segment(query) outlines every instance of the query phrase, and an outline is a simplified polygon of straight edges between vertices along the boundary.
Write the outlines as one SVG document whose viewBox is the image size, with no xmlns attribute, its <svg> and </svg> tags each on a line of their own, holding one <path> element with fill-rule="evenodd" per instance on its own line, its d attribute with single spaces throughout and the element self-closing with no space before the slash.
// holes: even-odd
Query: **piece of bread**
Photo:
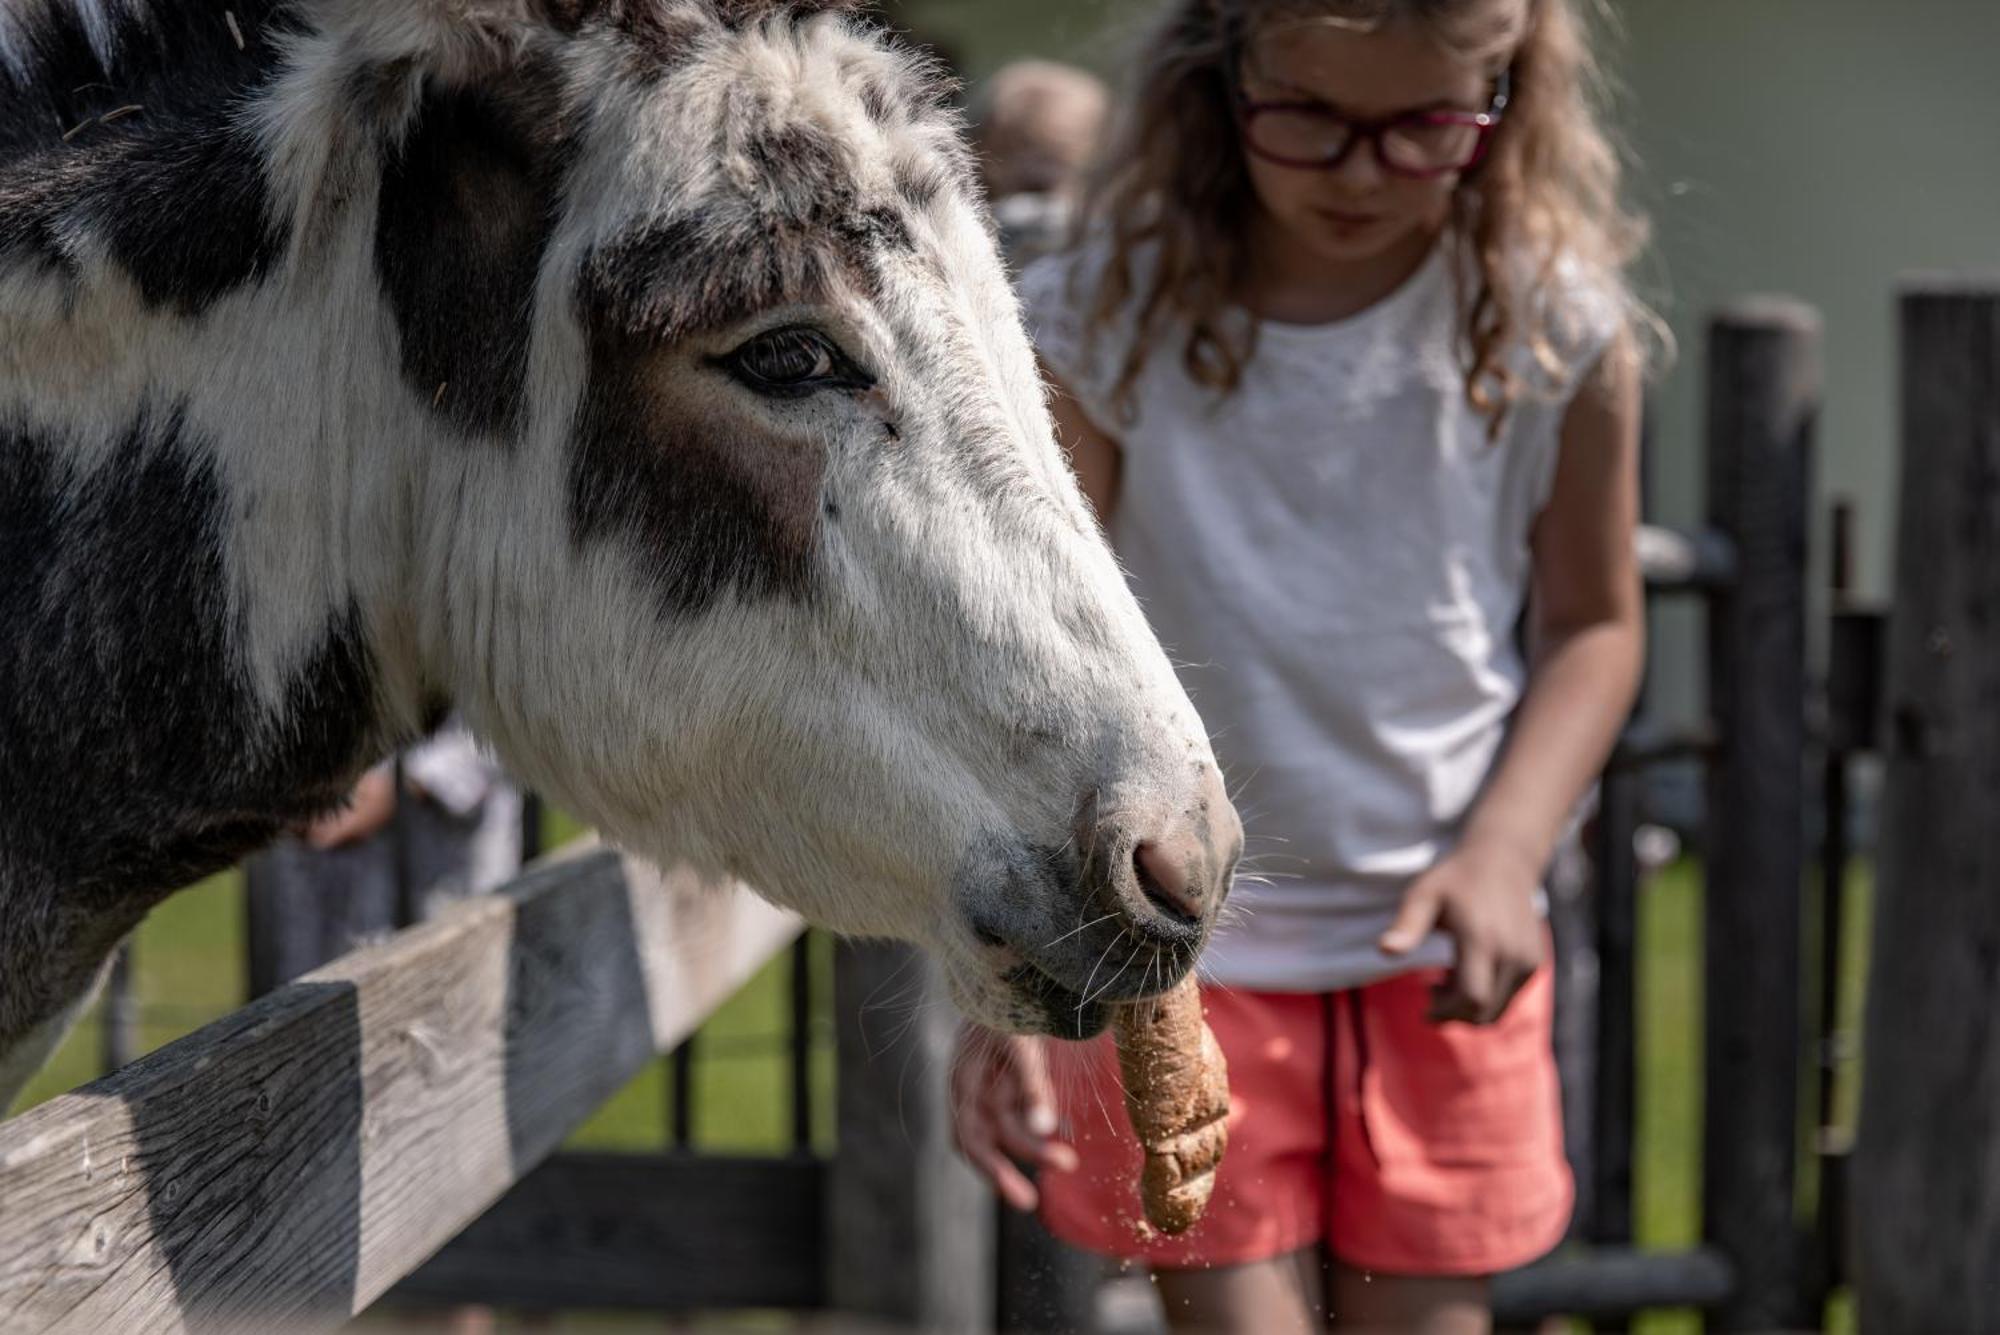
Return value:
<svg viewBox="0 0 2000 1335">
<path fill-rule="evenodd" d="M 1191 976 L 1159 998 L 1117 1007 L 1112 1018 L 1129 1118 L 1146 1155 L 1140 1186 L 1146 1221 L 1164 1234 L 1178 1234 L 1195 1224 L 1206 1207 L 1226 1145 L 1229 1100 L 1225 1060 L 1204 1019 L 1195 979 Z"/>
</svg>

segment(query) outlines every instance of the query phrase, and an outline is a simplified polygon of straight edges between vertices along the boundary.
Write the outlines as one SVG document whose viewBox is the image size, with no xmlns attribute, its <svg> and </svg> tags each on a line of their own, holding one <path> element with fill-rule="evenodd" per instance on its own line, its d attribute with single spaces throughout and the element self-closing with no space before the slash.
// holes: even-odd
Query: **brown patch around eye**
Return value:
<svg viewBox="0 0 2000 1335">
<path fill-rule="evenodd" d="M 694 371 L 689 361 L 648 341 L 601 333 L 593 342 L 591 370 L 570 469 L 569 502 L 572 540 L 580 546 L 599 541 L 629 542 L 657 591 L 664 615 L 697 614 L 726 592 L 747 598 L 807 599 L 812 595 L 823 516 L 825 447 L 811 437 L 786 432 L 747 412 Z"/>
</svg>

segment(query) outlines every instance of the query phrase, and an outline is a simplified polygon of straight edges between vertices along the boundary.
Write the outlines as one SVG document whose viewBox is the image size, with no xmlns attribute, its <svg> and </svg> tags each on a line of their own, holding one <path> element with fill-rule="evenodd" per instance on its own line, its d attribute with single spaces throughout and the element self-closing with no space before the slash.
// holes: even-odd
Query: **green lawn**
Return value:
<svg viewBox="0 0 2000 1335">
<path fill-rule="evenodd" d="M 1658 875 L 1641 893 L 1638 1117 L 1635 1171 L 1636 1230 L 1641 1245 L 1666 1248 L 1691 1245 L 1699 1236 L 1699 1155 L 1701 991 L 1700 965 L 1701 885 L 1698 865 L 1684 861 Z M 788 1149 L 791 1121 L 785 1057 L 789 1010 L 789 961 L 781 955 L 715 1015 L 698 1039 L 693 1106 L 696 1146 L 728 1153 Z M 243 991 L 241 878 L 230 873 L 168 900 L 139 931 L 135 954 L 145 1048 L 162 1045 L 240 1003 Z M 648 1150 L 667 1144 L 672 1069 L 663 1059 L 650 1065 L 574 1135 L 571 1144 L 602 1149 Z M 815 938 L 814 1073 L 816 1145 L 832 1147 L 831 953 L 825 938 Z M 52 1096 L 96 1075 L 100 1040 L 93 1014 L 30 1087 L 28 1103 Z M 1843 977 L 1858 981 L 1865 965 L 1868 877 L 1856 872 Z M 1654 1313 L 1634 1323 L 1641 1335 L 1674 1335 L 1697 1328 L 1689 1313 Z M 1859 986 L 1849 986 L 1844 1004 L 1851 1033 L 1859 1030 Z M 1849 1081 L 1839 1098 L 1850 1117 L 1859 1094 Z M 1836 1304 L 1831 1327 L 1851 1329 L 1851 1314 Z"/>
</svg>

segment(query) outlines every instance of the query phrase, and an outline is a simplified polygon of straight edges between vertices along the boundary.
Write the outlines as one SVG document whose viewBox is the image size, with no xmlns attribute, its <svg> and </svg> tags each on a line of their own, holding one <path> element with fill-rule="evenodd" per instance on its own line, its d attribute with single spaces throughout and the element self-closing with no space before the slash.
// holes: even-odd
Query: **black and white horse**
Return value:
<svg viewBox="0 0 2000 1335">
<path fill-rule="evenodd" d="M 1090 1031 L 1104 1001 L 1157 990 L 1186 970 L 1221 900 L 1241 837 L 1203 733 L 1069 477 L 954 123 L 923 63 L 829 4 L 719 0 L 0 0 L 0 1109 L 81 1007 L 106 955 L 160 897 L 338 801 L 361 769 L 456 707 L 520 777 L 641 853 L 731 875 L 837 930 L 911 938 L 936 951 L 968 1012 L 1015 1029 Z"/>
</svg>

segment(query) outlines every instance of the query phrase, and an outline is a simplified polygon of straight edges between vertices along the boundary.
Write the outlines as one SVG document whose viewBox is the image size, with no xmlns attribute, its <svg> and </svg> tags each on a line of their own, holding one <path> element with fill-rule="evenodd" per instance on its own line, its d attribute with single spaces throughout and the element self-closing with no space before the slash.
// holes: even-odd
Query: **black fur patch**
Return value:
<svg viewBox="0 0 2000 1335">
<path fill-rule="evenodd" d="M 67 272 L 74 272 L 73 243 L 99 237 L 149 305 L 193 316 L 222 296 L 258 278 L 275 262 L 283 246 L 270 213 L 260 159 L 242 131 L 222 124 L 220 115 L 210 121 L 130 130 L 106 128 L 104 141 L 40 163 L 20 165 L 0 183 L 0 259 L 24 253 Z"/>
<path fill-rule="evenodd" d="M 579 546 L 606 540 L 627 540 L 638 553 L 665 617 L 697 614 L 727 591 L 749 599 L 811 597 L 823 514 L 820 500 L 824 467 L 808 441 L 771 441 L 730 421 L 689 420 L 647 388 L 646 372 L 659 350 L 648 340 L 606 331 L 594 336 L 590 370 L 568 480 L 572 540 Z"/>
<path fill-rule="evenodd" d="M 234 648 L 242 638 L 231 617 L 221 537 L 228 502 L 205 452 L 170 415 L 133 423 L 113 455 L 81 482 L 70 476 L 59 448 L 0 425 L 0 666 L 0 888 L 16 898 L 0 902 L 0 921 L 36 906 L 19 902 L 26 886 L 114 915 L 135 912 L 182 885 L 228 865 L 287 823 L 333 806 L 374 754 L 374 670 L 356 617 L 348 608 L 331 613 L 324 638 L 290 683 L 285 710 L 269 715 L 254 700 Z"/>
<path fill-rule="evenodd" d="M 238 12 L 245 45 L 239 51 L 219 12 L 174 5 L 149 14 L 118 5 L 101 18 L 112 29 L 115 57 L 107 67 L 92 50 L 79 12 L 100 0 L 68 0 L 48 6 L 29 6 L 11 40 L 29 75 L 25 84 L 0 75 L 0 259 L 27 254 L 64 272 L 74 272 L 74 247 L 88 236 L 101 239 L 149 304 L 191 315 L 268 270 L 281 245 L 257 148 L 237 118 L 243 97 L 264 76 L 258 60 L 269 57 L 267 6 L 249 3 Z"/>
<path fill-rule="evenodd" d="M 468 433 L 509 435 L 520 423 L 535 278 L 550 234 L 555 206 L 551 147 L 559 141 L 552 85 L 525 72 L 510 80 L 506 100 L 483 89 L 434 90 L 425 98 L 418 123 L 384 173 L 376 243 L 377 273 L 398 323 L 403 371 L 413 391 Z"/>
<path fill-rule="evenodd" d="M 174 0 L 34 0 L 0 6 L 0 176 L 10 160 L 53 148 L 74 130 L 72 141 L 84 141 L 96 121 L 122 107 L 139 104 L 154 121 L 182 118 L 216 106 L 259 78 L 274 56 L 273 39 L 294 24 L 284 15 L 284 0 L 231 0 L 227 5 Z M 102 59 L 90 36 L 93 28 L 104 32 L 109 60 Z M 233 31 L 224 15 L 225 9 L 236 19 Z"/>
<path fill-rule="evenodd" d="M 148 303 L 192 316 L 231 291 L 260 277 L 278 257 L 282 243 L 271 215 L 261 158 L 243 130 L 211 122 L 148 128 L 121 146 L 105 175 L 111 189 L 95 192 L 88 212 L 109 241 L 112 255 L 134 280 Z"/>
</svg>

